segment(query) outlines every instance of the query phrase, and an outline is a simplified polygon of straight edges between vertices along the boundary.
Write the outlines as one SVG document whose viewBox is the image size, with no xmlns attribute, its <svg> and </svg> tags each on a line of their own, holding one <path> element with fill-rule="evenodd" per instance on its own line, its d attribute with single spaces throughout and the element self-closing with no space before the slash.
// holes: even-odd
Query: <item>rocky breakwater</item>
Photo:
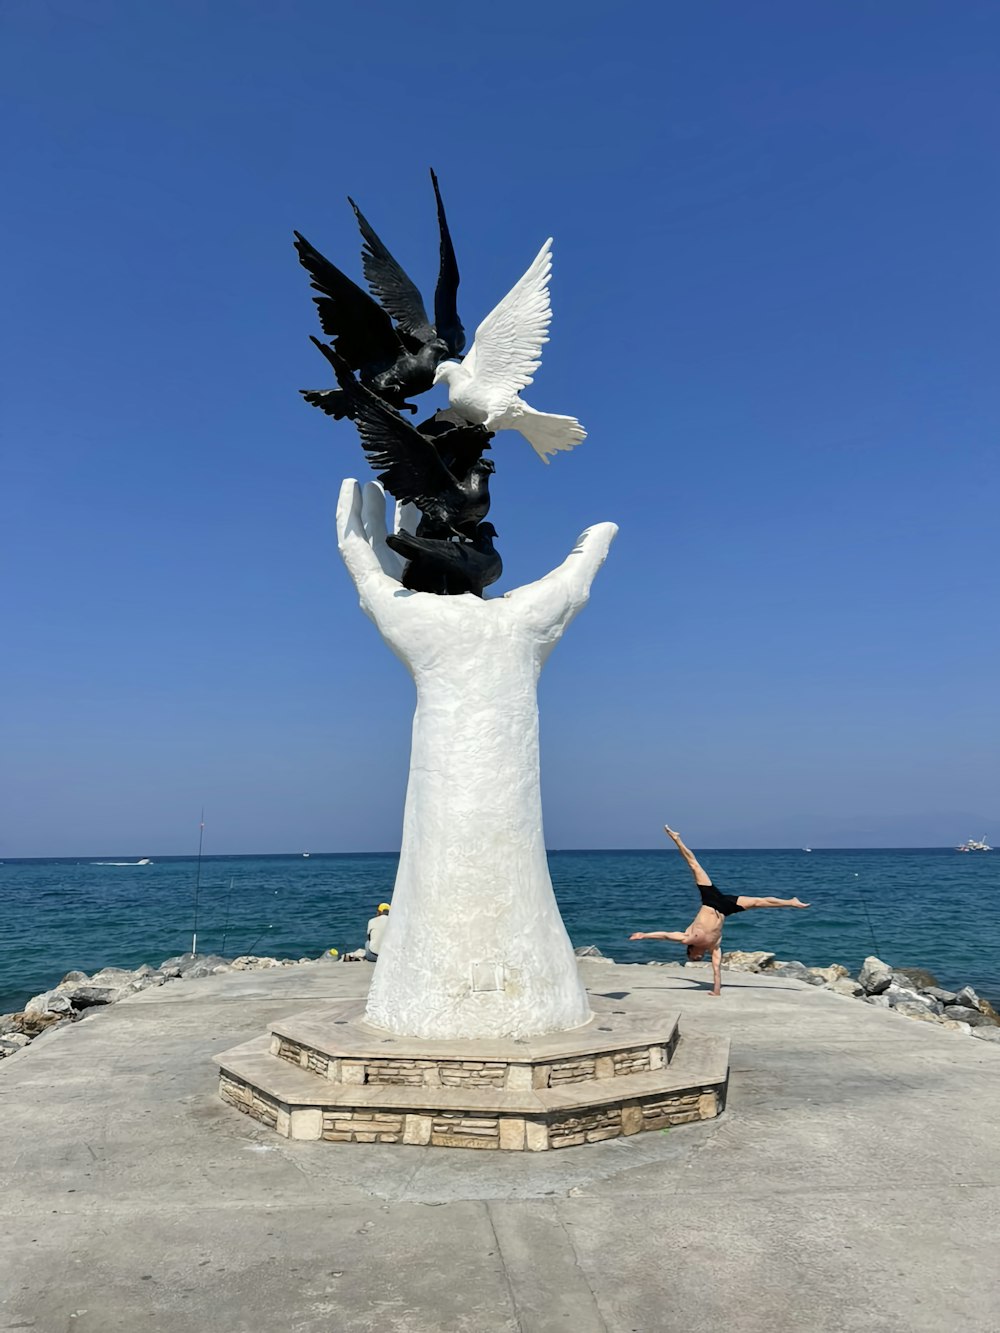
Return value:
<svg viewBox="0 0 1000 1333">
<path fill-rule="evenodd" d="M 31 998 L 21 1011 L 0 1016 L 0 1059 L 13 1054 L 47 1032 L 80 1020 L 92 1009 L 113 1004 L 147 988 L 177 981 L 189 981 L 234 971 L 274 968 L 314 961 L 308 958 L 286 959 L 249 955 L 228 959 L 215 955 L 195 955 L 188 953 L 168 959 L 155 968 L 146 963 L 135 969 L 106 967 L 91 975 L 81 971 L 70 971 L 55 987 Z"/>
<path fill-rule="evenodd" d="M 856 978 L 840 964 L 812 968 L 797 961 L 782 961 L 766 951 L 747 952 L 735 951 L 723 955 L 722 966 L 732 970 L 791 978 L 890 1010 L 904 1018 L 936 1024 L 950 1030 L 1000 1045 L 1000 1013 L 970 986 L 953 991 L 941 987 L 932 973 L 917 967 L 894 967 L 873 956 L 866 958 Z"/>
</svg>

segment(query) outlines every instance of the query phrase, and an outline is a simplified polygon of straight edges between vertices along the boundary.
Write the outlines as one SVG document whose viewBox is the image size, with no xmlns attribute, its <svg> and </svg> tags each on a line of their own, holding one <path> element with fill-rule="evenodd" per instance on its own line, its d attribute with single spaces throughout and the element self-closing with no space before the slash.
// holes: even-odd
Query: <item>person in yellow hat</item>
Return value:
<svg viewBox="0 0 1000 1333">
<path fill-rule="evenodd" d="M 383 902 L 378 905 L 377 914 L 368 921 L 367 929 L 365 959 L 372 963 L 377 961 L 382 939 L 388 923 L 390 904 Z"/>
</svg>

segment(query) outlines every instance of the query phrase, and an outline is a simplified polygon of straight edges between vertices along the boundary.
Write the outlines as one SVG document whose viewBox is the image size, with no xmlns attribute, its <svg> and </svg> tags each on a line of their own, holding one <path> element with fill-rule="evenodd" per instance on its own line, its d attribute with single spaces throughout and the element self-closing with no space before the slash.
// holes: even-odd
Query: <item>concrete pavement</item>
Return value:
<svg viewBox="0 0 1000 1333">
<path fill-rule="evenodd" d="M 792 981 L 728 972 L 722 999 L 708 997 L 699 968 L 625 966 L 581 960 L 587 987 L 639 1010 L 680 1010 L 683 1032 L 726 1033 L 734 1040 L 729 1105 L 719 1120 L 539 1155 L 297 1142 L 278 1138 L 217 1100 L 213 1054 L 322 999 L 364 994 L 371 968 L 330 962 L 168 983 L 44 1037 L 0 1064 L 0 1328 L 55 1333 L 198 1333 L 319 1333 L 654 1333 L 673 1329 L 694 1333 L 940 1333 L 955 1326 L 974 1333 L 1000 1331 L 1000 1300 L 995 1293 L 1000 1190 L 1000 1048 Z"/>
</svg>

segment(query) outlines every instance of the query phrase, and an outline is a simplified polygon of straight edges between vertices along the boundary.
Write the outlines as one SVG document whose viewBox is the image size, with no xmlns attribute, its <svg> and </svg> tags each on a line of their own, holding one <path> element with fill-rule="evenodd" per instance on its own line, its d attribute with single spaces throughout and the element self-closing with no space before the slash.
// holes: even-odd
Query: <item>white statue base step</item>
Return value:
<svg viewBox="0 0 1000 1333">
<path fill-rule="evenodd" d="M 723 1110 L 728 1077 L 729 1041 L 721 1038 L 681 1038 L 678 1016 L 630 1015 L 622 1004 L 594 996 L 592 1021 L 574 1030 L 523 1040 L 432 1040 L 395 1036 L 364 1021 L 364 1001 L 335 1002 L 277 1022 L 270 1033 L 220 1054 L 220 1096 L 229 1104 L 288 1138 L 360 1143 L 379 1142 L 471 1148 L 539 1151 L 572 1146 L 713 1117 Z"/>
</svg>

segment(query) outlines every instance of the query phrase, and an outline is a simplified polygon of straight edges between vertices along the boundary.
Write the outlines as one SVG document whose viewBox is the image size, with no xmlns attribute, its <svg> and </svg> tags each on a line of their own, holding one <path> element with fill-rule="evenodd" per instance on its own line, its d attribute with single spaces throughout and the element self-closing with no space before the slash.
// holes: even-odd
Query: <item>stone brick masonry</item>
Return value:
<svg viewBox="0 0 1000 1333">
<path fill-rule="evenodd" d="M 481 1043 L 484 1058 L 474 1058 L 477 1049 L 445 1049 L 438 1043 L 389 1043 L 342 1008 L 285 1019 L 278 1030 L 221 1056 L 220 1095 L 225 1102 L 282 1136 L 339 1143 L 377 1143 L 528 1152 L 573 1147 L 713 1117 L 723 1108 L 728 1067 L 728 1042 L 698 1038 L 679 1048 L 676 1016 L 666 1016 L 655 1029 L 642 1028 L 620 1010 L 603 1014 L 597 1025 L 530 1044 Z"/>
<path fill-rule="evenodd" d="M 220 1097 L 237 1109 L 273 1129 L 277 1126 L 279 1103 L 247 1084 L 222 1073 L 220 1080 Z"/>
<path fill-rule="evenodd" d="M 335 1080 L 392 1086 L 483 1087 L 497 1089 L 508 1087 L 550 1087 L 631 1075 L 663 1067 L 672 1054 L 672 1046 L 662 1045 L 636 1047 L 601 1055 L 589 1055 L 557 1060 L 530 1068 L 497 1061 L 460 1061 L 370 1057 L 362 1062 L 362 1076 L 348 1079 L 325 1054 L 285 1037 L 275 1037 L 272 1043 L 272 1053 L 289 1062 Z M 527 1072 L 523 1080 L 518 1074 L 523 1068 Z"/>
</svg>

